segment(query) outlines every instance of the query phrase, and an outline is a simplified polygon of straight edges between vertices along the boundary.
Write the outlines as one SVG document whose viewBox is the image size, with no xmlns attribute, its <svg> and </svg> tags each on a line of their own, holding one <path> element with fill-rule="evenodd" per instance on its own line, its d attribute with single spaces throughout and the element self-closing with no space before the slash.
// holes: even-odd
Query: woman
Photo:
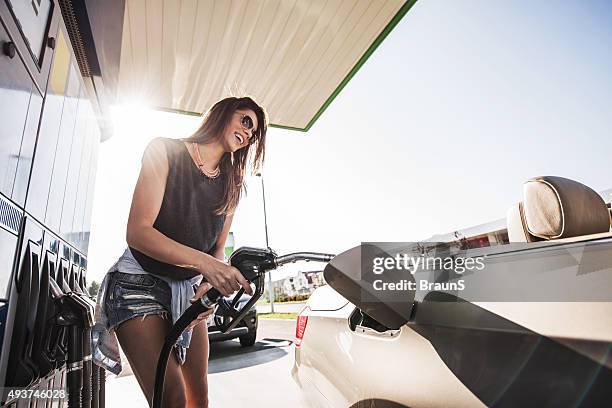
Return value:
<svg viewBox="0 0 612 408">
<path fill-rule="evenodd" d="M 189 138 L 182 140 L 159 138 L 152 141 L 145 150 L 140 174 L 134 192 L 127 228 L 127 249 L 108 274 L 99 297 L 98 319 L 94 331 L 94 360 L 114 372 L 121 369 L 113 365 L 117 357 L 112 348 L 112 334 L 114 330 L 147 400 L 152 403 L 156 367 L 161 348 L 172 324 L 189 305 L 189 300 L 201 296 L 213 286 L 226 296 L 242 287 L 252 295 L 252 288 L 237 269 L 224 262 L 224 248 L 234 212 L 241 195 L 246 168 L 250 158 L 255 171 L 263 161 L 267 126 L 265 111 L 250 98 L 231 98 L 218 101 L 206 115 L 200 128 Z M 164 407 L 207 407 L 208 336 L 206 324 L 198 324 L 207 316 L 201 315 L 183 335 L 175 349 L 175 357 L 168 362 L 164 392 Z"/>
</svg>

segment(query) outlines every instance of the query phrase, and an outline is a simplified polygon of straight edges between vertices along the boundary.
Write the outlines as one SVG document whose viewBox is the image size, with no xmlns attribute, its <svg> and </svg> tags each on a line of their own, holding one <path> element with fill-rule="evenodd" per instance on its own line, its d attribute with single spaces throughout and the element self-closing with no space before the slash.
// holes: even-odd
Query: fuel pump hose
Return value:
<svg viewBox="0 0 612 408">
<path fill-rule="evenodd" d="M 165 376 L 169 356 L 172 348 L 182 333 L 189 324 L 196 319 L 198 315 L 207 311 L 220 297 L 220 294 L 214 287 L 207 292 L 205 296 L 192 304 L 180 317 L 173 326 L 167 336 L 159 357 L 157 367 L 152 408 L 161 408 L 162 406 Z"/>
</svg>

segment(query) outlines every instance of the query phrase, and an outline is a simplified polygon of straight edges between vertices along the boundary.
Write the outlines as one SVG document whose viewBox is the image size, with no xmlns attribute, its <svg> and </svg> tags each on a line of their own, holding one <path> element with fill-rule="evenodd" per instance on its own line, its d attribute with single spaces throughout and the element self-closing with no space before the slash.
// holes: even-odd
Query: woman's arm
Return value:
<svg viewBox="0 0 612 408">
<path fill-rule="evenodd" d="M 229 295 L 242 286 L 250 293 L 251 287 L 237 269 L 226 264 L 203 252 L 179 243 L 171 239 L 155 229 L 153 225 L 159 213 L 164 194 L 169 167 L 165 149 L 162 139 L 156 138 L 148 145 L 143 156 L 141 171 L 135 188 L 128 220 L 126 239 L 129 246 L 159 261 L 196 270 L 224 295 Z"/>
</svg>

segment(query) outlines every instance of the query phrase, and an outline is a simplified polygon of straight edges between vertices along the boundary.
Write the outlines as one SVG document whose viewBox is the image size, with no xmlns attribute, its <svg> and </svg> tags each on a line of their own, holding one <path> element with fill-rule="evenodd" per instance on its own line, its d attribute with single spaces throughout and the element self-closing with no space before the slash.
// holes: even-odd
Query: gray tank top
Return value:
<svg viewBox="0 0 612 408">
<path fill-rule="evenodd" d="M 216 215 L 215 210 L 221 203 L 224 193 L 223 189 L 226 175 L 222 173 L 216 179 L 210 179 L 204 176 L 194 162 L 182 140 L 166 138 L 162 138 L 167 154 L 169 170 L 163 199 L 159 213 L 153 227 L 168 237 L 182 244 L 212 255 L 225 221 L 225 215 Z M 175 279 L 186 279 L 199 275 L 196 271 L 158 261 L 130 247 L 132 254 L 146 272 Z"/>
</svg>

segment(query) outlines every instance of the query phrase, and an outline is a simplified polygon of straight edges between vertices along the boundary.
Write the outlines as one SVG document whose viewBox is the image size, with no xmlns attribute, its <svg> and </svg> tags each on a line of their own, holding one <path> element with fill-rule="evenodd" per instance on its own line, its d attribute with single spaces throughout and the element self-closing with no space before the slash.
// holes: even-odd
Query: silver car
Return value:
<svg viewBox="0 0 612 408">
<path fill-rule="evenodd" d="M 465 276 L 467 284 L 489 280 L 487 287 L 498 291 L 487 297 L 463 299 L 444 290 L 405 291 L 405 302 L 373 301 L 363 298 L 369 284 L 360 273 L 364 245 L 339 254 L 325 269 L 325 277 L 329 284 L 316 290 L 297 319 L 295 357 L 292 375 L 313 407 L 516 407 L 587 407 L 612 406 L 612 234 L 610 230 L 610 206 L 588 187 L 560 177 L 538 177 L 525 182 L 523 201 L 509 209 L 506 232 L 510 242 L 470 249 L 472 254 L 483 254 L 491 265 L 486 276 Z M 540 279 L 542 285 L 530 284 Z M 537 294 L 527 294 L 533 287 Z"/>
</svg>

